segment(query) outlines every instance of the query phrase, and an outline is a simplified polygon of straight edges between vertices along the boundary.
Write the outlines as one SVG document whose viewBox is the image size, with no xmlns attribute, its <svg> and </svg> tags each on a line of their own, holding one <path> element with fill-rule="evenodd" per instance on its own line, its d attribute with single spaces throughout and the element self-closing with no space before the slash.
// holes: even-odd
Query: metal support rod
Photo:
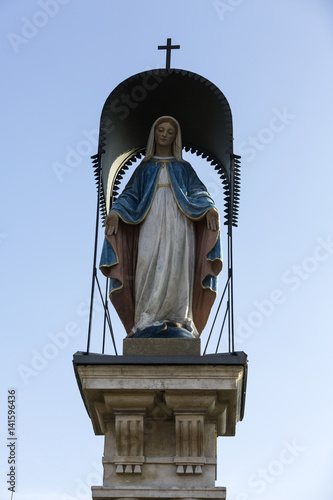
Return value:
<svg viewBox="0 0 333 500">
<path fill-rule="evenodd" d="M 222 302 L 226 291 L 229 283 L 229 276 L 228 278 L 223 291 L 219 304 L 219 305 L 216 312 L 208 338 L 203 355 L 205 355 L 213 330 Z"/>
<path fill-rule="evenodd" d="M 230 295 L 231 297 L 230 288 L 230 283 L 229 281 L 228 292 L 228 302 L 229 306 L 228 323 L 228 348 L 229 354 L 231 351 L 231 321 L 230 304 Z"/>
<path fill-rule="evenodd" d="M 111 338 L 113 345 L 115 353 L 115 355 L 119 355 L 118 354 L 116 346 L 114 334 L 112 326 L 110 314 L 106 303 L 106 315 L 110 332 Z"/>
<path fill-rule="evenodd" d="M 218 341 L 215 353 L 219 352 L 218 351 L 219 346 L 222 335 L 222 334 L 224 327 L 226 319 L 229 309 L 229 302 L 227 302 L 227 305 L 223 320 L 222 324 Z"/>
<path fill-rule="evenodd" d="M 104 354 L 105 348 L 106 327 L 106 323 L 107 317 L 106 318 L 107 302 L 108 283 L 108 278 L 106 278 L 106 285 L 104 302 L 103 307 L 104 305 L 104 314 L 103 331 L 103 335 L 102 350 L 102 354 Z"/>
<path fill-rule="evenodd" d="M 94 292 L 95 286 L 95 281 L 97 273 L 96 265 L 97 257 L 98 232 L 100 202 L 101 178 L 101 173 L 100 158 L 99 156 L 98 171 L 99 172 L 98 183 L 97 206 L 96 215 L 95 240 L 94 247 L 93 268 L 92 277 L 91 293 L 89 318 L 88 333 L 87 347 L 86 354 L 89 354 L 91 333 L 93 309 Z"/>
<path fill-rule="evenodd" d="M 231 229 L 231 224 L 229 224 L 228 229 L 228 273 L 229 277 L 228 292 L 229 316 L 228 314 L 228 347 L 229 353 L 231 352 L 232 338 L 232 327 L 231 320 L 232 312 L 231 310 L 233 306 L 232 301 L 231 291 L 232 269 L 231 262 L 232 264 L 231 255 L 231 249 L 230 245 L 231 233 L 230 235 Z"/>
<path fill-rule="evenodd" d="M 233 256 L 232 233 L 232 220 L 234 203 L 235 187 L 235 180 L 234 176 L 235 170 L 234 159 L 233 155 L 230 155 L 231 165 L 232 165 L 230 183 L 230 191 L 231 195 L 230 206 L 230 210 L 228 228 L 228 264 L 230 275 L 230 280 L 229 299 L 230 303 L 229 324 L 229 334 L 230 338 L 229 343 L 229 352 L 234 353 L 234 322 L 233 299 Z"/>
<path fill-rule="evenodd" d="M 231 324 L 231 352 L 234 353 L 234 309 L 233 305 L 234 301 L 233 290 L 233 254 L 232 233 L 232 227 L 230 224 L 230 247 L 229 251 L 230 259 L 230 266 L 231 278 L 230 282 L 231 292 L 230 296 L 231 296 L 230 314 Z"/>
<path fill-rule="evenodd" d="M 107 300 L 105 303 L 104 300 L 101 288 L 99 282 L 99 281 L 96 277 L 96 280 L 101 301 L 104 308 L 105 316 L 108 323 L 113 344 L 115 352 L 116 356 L 117 355 L 117 351 L 114 337 L 113 330 L 111 322 L 111 319 L 109 314 Z"/>
</svg>

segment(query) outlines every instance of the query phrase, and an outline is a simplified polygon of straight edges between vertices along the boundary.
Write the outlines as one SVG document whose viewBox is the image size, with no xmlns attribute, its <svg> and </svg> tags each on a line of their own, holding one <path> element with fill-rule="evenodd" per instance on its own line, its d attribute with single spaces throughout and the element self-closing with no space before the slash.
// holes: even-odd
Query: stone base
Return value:
<svg viewBox="0 0 333 500">
<path fill-rule="evenodd" d="M 104 435 L 103 485 L 92 487 L 92 500 L 146 500 L 150 499 L 191 500 L 226 499 L 226 489 L 222 487 L 215 488 L 217 461 L 216 437 L 235 435 L 237 423 L 242 419 L 245 393 L 247 360 L 245 354 L 200 356 L 184 356 L 185 346 L 200 346 L 198 339 L 128 339 L 123 342 L 125 346 L 135 346 L 128 356 L 119 356 L 75 355 L 74 360 L 75 372 L 82 396 L 96 435 Z M 154 345 L 165 354 L 168 345 L 177 348 L 177 355 L 137 355 L 147 352 L 139 347 L 149 348 L 150 354 Z"/>
<path fill-rule="evenodd" d="M 143 489 L 139 488 L 134 489 L 115 489 L 104 487 L 92 486 L 92 496 L 93 500 L 139 500 L 162 499 L 178 500 L 182 499 L 189 500 L 206 500 L 211 499 L 222 500 L 226 500 L 226 487 L 206 488 L 202 489 L 198 488 L 184 489 L 173 488 L 169 489 L 163 489 L 147 488 Z"/>
<path fill-rule="evenodd" d="M 200 356 L 201 347 L 200 338 L 187 339 L 183 338 L 129 338 L 123 340 L 123 355 L 128 356 L 138 356 L 142 355 L 157 356 Z"/>
</svg>

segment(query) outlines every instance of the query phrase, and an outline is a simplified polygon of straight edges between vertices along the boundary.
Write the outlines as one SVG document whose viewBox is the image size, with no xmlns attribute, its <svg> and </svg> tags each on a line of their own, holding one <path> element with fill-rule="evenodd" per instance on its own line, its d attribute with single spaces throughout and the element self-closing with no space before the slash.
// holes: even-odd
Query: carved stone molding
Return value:
<svg viewBox="0 0 333 500">
<path fill-rule="evenodd" d="M 104 410 L 100 413 L 105 423 L 110 422 L 112 427 L 114 424 L 114 439 L 112 432 L 110 435 L 106 433 L 106 441 L 114 442 L 115 451 L 112 459 L 105 457 L 107 462 L 115 464 L 115 470 L 116 474 L 141 474 L 144 461 L 144 418 L 148 409 L 154 405 L 154 393 L 143 391 L 138 391 L 130 393 L 121 393 L 117 391 L 113 393 L 104 394 Z"/>
<path fill-rule="evenodd" d="M 177 466 L 177 474 L 201 474 L 205 460 L 203 448 L 204 448 L 204 416 L 201 414 L 192 414 L 182 412 L 175 414 L 176 449 L 175 465 Z"/>
<path fill-rule="evenodd" d="M 141 467 L 144 461 L 143 450 L 144 412 L 145 411 L 137 411 L 133 414 L 128 412 L 125 413 L 118 411 L 115 414 L 116 455 L 115 457 L 116 471 L 118 473 L 141 473 Z"/>
<path fill-rule="evenodd" d="M 117 413 L 115 416 L 116 448 L 116 455 L 120 457 L 125 456 L 132 456 L 134 457 L 143 456 L 143 419 L 144 413 L 140 413 L 128 415 L 128 414 Z"/>
</svg>

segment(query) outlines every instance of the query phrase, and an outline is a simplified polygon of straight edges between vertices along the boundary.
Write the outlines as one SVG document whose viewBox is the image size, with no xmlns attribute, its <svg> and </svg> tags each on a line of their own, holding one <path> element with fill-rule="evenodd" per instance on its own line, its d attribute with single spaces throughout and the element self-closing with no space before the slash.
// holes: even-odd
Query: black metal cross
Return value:
<svg viewBox="0 0 333 500">
<path fill-rule="evenodd" d="M 162 46 L 158 46 L 158 49 L 161 50 L 166 50 L 166 69 L 170 69 L 171 57 L 171 50 L 174 49 L 180 49 L 180 45 L 172 45 L 171 42 L 171 38 L 167 38 L 167 45 Z"/>
</svg>

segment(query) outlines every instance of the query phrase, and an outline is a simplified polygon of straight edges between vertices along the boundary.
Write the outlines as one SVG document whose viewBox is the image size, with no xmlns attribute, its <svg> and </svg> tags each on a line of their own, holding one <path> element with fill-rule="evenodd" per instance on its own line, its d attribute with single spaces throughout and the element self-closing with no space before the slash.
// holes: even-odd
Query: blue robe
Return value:
<svg viewBox="0 0 333 500">
<path fill-rule="evenodd" d="M 196 252 L 194 285 L 192 302 L 193 314 L 193 321 L 200 334 L 206 323 L 217 292 L 217 276 L 222 268 L 222 256 L 219 231 L 208 230 L 205 215 L 210 208 L 215 207 L 213 200 L 189 163 L 172 159 L 153 159 L 140 163 L 136 169 L 124 190 L 112 206 L 112 211 L 117 213 L 120 218 L 117 235 L 106 236 L 101 257 L 100 268 L 104 275 L 110 277 L 110 298 L 116 309 L 128 333 L 133 328 L 134 320 L 134 283 L 137 247 L 140 226 L 149 211 L 155 195 L 160 167 L 164 164 L 167 168 L 172 191 L 179 209 L 191 220 L 195 223 L 196 233 Z"/>
</svg>

